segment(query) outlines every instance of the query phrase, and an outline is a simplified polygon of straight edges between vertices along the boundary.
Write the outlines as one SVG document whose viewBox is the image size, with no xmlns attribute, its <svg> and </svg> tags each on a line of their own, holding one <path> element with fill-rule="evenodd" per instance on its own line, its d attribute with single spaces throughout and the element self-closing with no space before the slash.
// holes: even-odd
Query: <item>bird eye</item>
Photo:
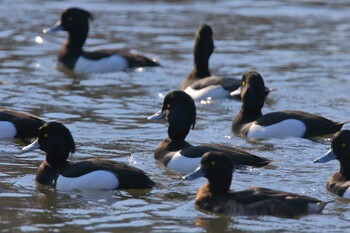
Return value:
<svg viewBox="0 0 350 233">
<path fill-rule="evenodd" d="M 347 146 L 347 144 L 346 143 L 342 143 L 341 146 L 342 148 L 346 148 Z"/>
<path fill-rule="evenodd" d="M 48 133 L 44 133 L 43 137 L 46 138 L 48 138 L 49 137 Z"/>
<path fill-rule="evenodd" d="M 215 166 L 216 164 L 216 162 L 215 161 L 211 161 L 210 165 L 211 163 L 211 166 Z"/>
<path fill-rule="evenodd" d="M 245 81 L 242 81 L 242 84 L 240 85 L 244 86 L 246 84 Z"/>
<path fill-rule="evenodd" d="M 168 103 L 166 107 L 169 109 L 171 107 L 170 103 L 169 105 Z"/>
</svg>

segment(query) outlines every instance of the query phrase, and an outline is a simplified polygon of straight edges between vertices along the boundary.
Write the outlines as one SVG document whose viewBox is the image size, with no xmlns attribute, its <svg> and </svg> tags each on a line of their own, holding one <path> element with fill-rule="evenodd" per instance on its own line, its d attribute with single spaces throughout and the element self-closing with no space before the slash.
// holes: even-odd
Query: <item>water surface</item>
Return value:
<svg viewBox="0 0 350 233">
<path fill-rule="evenodd" d="M 317 1 L 224 1 L 110 1 L 40 1 L 36 0 L 18 1 L 3 0 L 0 4 L 1 16 L 0 49 L 0 97 L 3 107 L 36 114 L 46 120 L 60 120 L 71 130 L 77 145 L 77 152 L 70 158 L 76 161 L 88 158 L 106 158 L 127 163 L 145 170 L 152 179 L 162 184 L 164 188 L 142 191 L 56 192 L 50 188 L 37 186 L 34 181 L 36 169 L 44 158 L 43 152 L 38 151 L 22 154 L 20 148 L 26 144 L 16 140 L 0 140 L 0 199 L 0 232 L 87 232 L 244 232 L 261 231 L 284 232 L 343 232 L 350 224 L 350 208 L 347 202 L 325 191 L 325 184 L 331 174 L 339 168 L 336 162 L 315 165 L 312 160 L 326 153 L 330 145 L 329 137 L 314 141 L 296 138 L 250 141 L 233 136 L 230 130 L 232 121 L 241 104 L 233 100 L 212 101 L 205 104 L 197 103 L 198 114 L 196 127 L 190 133 L 187 139 L 193 144 L 212 142 L 236 146 L 277 161 L 267 168 L 237 170 L 231 188 L 241 190 L 253 185 L 272 188 L 312 196 L 325 201 L 335 201 L 327 206 L 322 214 L 309 216 L 299 219 L 283 219 L 272 217 L 226 217 L 199 211 L 194 208 L 195 191 L 206 181 L 201 179 L 190 182 L 180 181 L 180 175 L 166 169 L 153 159 L 153 152 L 157 144 L 166 137 L 166 122 L 148 122 L 146 118 L 160 109 L 162 100 L 159 96 L 177 88 L 192 66 L 193 34 L 201 23 L 209 23 L 214 31 L 215 51 L 210 60 L 212 74 L 239 79 L 244 71 L 255 69 L 262 74 L 267 85 L 278 89 L 269 96 L 264 112 L 287 109 L 296 109 L 317 113 L 338 121 L 350 119 L 349 73 L 350 51 L 350 4 L 346 1 L 327 2 Z M 109 48 L 131 48 L 158 59 L 164 67 L 84 76 L 71 76 L 56 69 L 56 53 L 67 36 L 64 32 L 53 35 L 43 35 L 40 31 L 58 21 L 61 9 L 76 5 L 92 12 L 95 18 L 92 23 L 86 49 Z M 42 44 L 35 41 L 37 35 L 43 39 Z"/>
</svg>

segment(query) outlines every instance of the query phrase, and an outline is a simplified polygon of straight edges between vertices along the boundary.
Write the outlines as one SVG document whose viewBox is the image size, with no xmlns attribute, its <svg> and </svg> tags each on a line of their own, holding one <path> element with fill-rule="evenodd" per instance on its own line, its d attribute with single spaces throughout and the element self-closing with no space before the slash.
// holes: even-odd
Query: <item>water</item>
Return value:
<svg viewBox="0 0 350 233">
<path fill-rule="evenodd" d="M 188 142 L 195 144 L 206 142 L 223 143 L 240 147 L 258 155 L 277 161 L 266 168 L 240 170 L 235 173 L 231 188 L 241 190 L 253 185 L 272 188 L 312 196 L 325 201 L 336 201 L 327 205 L 322 214 L 306 216 L 300 219 L 283 219 L 272 217 L 226 217 L 199 211 L 194 208 L 195 191 L 206 181 L 201 179 L 190 182 L 180 181 L 179 175 L 166 169 L 153 159 L 153 152 L 156 146 L 166 135 L 166 122 L 148 122 L 146 118 L 160 109 L 162 101 L 158 94 L 166 95 L 170 90 L 178 88 L 182 80 L 191 68 L 192 60 L 193 35 L 198 26 L 205 22 L 213 26 L 216 49 L 210 60 L 211 72 L 216 75 L 239 78 L 245 70 L 256 69 L 262 74 L 268 86 L 278 89 L 268 99 L 264 112 L 286 109 L 297 109 L 320 114 L 338 121 L 348 120 L 350 116 L 349 74 L 350 50 L 349 42 L 350 34 L 350 4 L 346 1 L 325 2 L 321 1 L 189 1 L 83 1 L 40 1 L 36 0 L 16 1 L 5 0 L 0 3 L 1 16 L 0 21 L 0 96 L 2 107 L 33 113 L 47 120 L 60 120 L 71 130 L 77 144 L 77 152 L 71 159 L 76 161 L 93 157 L 106 158 L 127 163 L 145 170 L 155 180 L 164 187 L 147 191 L 57 192 L 49 188 L 36 186 L 34 180 L 36 169 L 44 158 L 40 151 L 22 154 L 20 148 L 26 144 L 16 140 L 0 140 L 0 210 L 0 232 L 230 232 L 260 231 L 283 232 L 343 232 L 350 224 L 350 208 L 347 201 L 336 197 L 325 190 L 325 184 L 331 174 L 339 168 L 336 162 L 315 165 L 312 160 L 322 155 L 329 149 L 330 139 L 323 139 L 315 141 L 295 138 L 253 141 L 237 138 L 230 133 L 231 123 L 240 106 L 239 102 L 230 100 L 214 101 L 208 104 L 197 103 L 198 113 L 196 128 L 188 136 Z M 86 49 L 105 48 L 133 48 L 159 60 L 164 67 L 126 72 L 96 74 L 80 77 L 68 75 L 55 69 L 56 53 L 67 34 L 42 35 L 42 29 L 56 22 L 62 9 L 76 5 L 90 11 L 95 15 Z"/>
</svg>

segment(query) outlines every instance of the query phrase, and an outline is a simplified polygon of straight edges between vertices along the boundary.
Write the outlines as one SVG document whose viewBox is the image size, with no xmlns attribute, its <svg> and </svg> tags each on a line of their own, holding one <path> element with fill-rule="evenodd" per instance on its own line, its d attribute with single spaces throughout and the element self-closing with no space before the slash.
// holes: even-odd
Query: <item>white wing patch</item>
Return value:
<svg viewBox="0 0 350 233">
<path fill-rule="evenodd" d="M 99 73 L 106 72 L 110 72 L 121 71 L 127 68 L 128 68 L 128 63 L 126 59 L 124 57 L 116 55 L 113 55 L 108 57 L 97 60 L 93 60 L 87 59 L 81 56 L 79 58 L 76 63 L 74 67 L 74 72 L 79 73 L 85 74 L 88 73 L 101 72 Z"/>
<path fill-rule="evenodd" d="M 86 174 L 79 177 L 65 177 L 61 175 L 57 178 L 56 185 L 56 189 L 64 191 L 78 189 L 78 190 L 107 189 L 116 189 L 119 185 L 119 181 L 115 174 L 109 171 L 102 170 L 98 170 L 98 171 L 91 172 Z"/>
<path fill-rule="evenodd" d="M 189 158 L 182 155 L 181 154 L 179 150 L 172 158 L 168 163 L 167 166 L 168 168 L 178 172 L 186 174 L 192 172 L 198 167 L 200 163 L 201 157 L 195 158 Z"/>
<path fill-rule="evenodd" d="M 17 131 L 13 123 L 6 121 L 0 121 L 0 138 L 14 138 L 17 133 Z"/>
<path fill-rule="evenodd" d="M 274 138 L 295 137 L 303 137 L 306 131 L 306 127 L 304 123 L 301 121 L 294 119 L 288 119 L 272 125 L 268 126 L 264 126 L 258 125 L 254 123 L 251 126 L 248 132 L 247 137 L 254 138 Z"/>
<path fill-rule="evenodd" d="M 211 85 L 199 90 L 192 89 L 191 87 L 187 87 L 184 91 L 185 92 L 191 96 L 195 101 L 205 100 L 210 97 L 211 98 L 213 99 L 228 98 L 230 95 L 229 91 L 225 90 L 221 85 Z"/>
</svg>

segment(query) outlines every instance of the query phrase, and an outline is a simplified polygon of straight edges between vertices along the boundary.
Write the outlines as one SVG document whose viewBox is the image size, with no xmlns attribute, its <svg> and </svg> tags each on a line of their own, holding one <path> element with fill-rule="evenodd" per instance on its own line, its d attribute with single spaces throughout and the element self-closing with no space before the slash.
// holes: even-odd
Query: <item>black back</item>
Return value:
<svg viewBox="0 0 350 233">
<path fill-rule="evenodd" d="M 26 113 L 5 109 L 0 109 L 0 121 L 7 121 L 11 122 L 15 125 L 17 132 L 15 136 L 15 138 L 25 139 L 30 138 L 37 137 L 38 135 L 39 129 L 45 122 L 45 121 L 34 115 Z"/>
</svg>

